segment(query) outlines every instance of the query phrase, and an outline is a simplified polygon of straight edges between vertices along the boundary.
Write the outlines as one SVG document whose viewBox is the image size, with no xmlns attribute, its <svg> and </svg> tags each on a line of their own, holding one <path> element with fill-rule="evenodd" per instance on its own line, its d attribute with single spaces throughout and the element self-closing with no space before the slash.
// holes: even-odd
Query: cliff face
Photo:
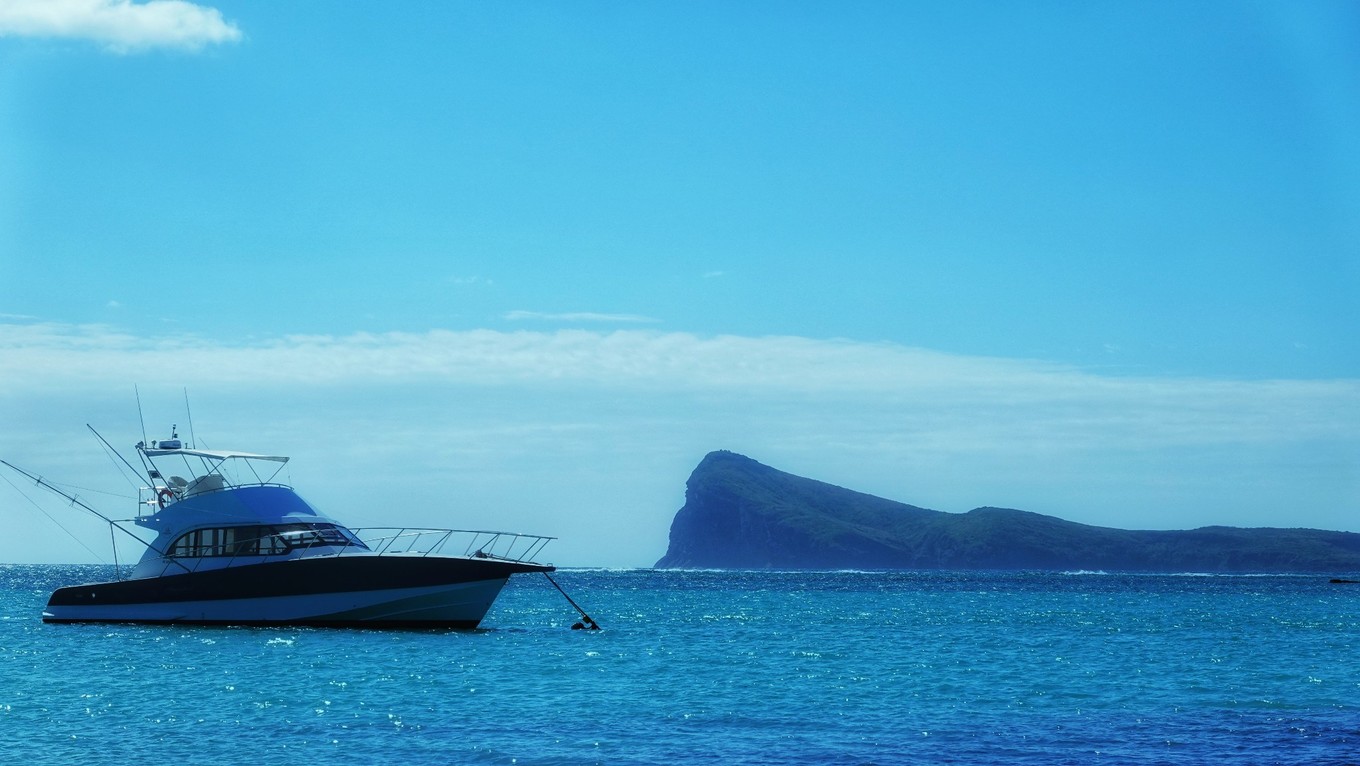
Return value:
<svg viewBox="0 0 1360 766">
<path fill-rule="evenodd" d="M 735 453 L 720 451 L 706 456 L 687 481 L 686 502 L 673 521 L 668 554 L 659 561 L 657 567 L 808 568 L 839 567 L 849 560 L 868 562 L 860 566 L 893 566 L 899 556 L 880 528 L 885 520 L 936 517 L 945 514 L 894 502 L 781 472 Z"/>
<path fill-rule="evenodd" d="M 1195 572 L 1360 572 L 1360 534 L 1300 529 L 1249 529 L 1213 527 L 1184 531 L 1132 531 L 1083 525 L 1048 516 L 1010 509 L 978 508 L 963 514 L 945 513 L 903 504 L 778 471 L 739 454 L 722 451 L 708 454 L 688 479 L 685 504 L 674 517 L 668 550 L 656 567 L 834 569 L 959 568 Z"/>
</svg>

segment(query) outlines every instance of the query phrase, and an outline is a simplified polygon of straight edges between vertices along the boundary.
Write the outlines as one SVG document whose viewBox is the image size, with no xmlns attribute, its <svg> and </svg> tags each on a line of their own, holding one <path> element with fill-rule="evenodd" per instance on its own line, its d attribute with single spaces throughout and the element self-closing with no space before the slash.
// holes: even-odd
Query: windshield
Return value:
<svg viewBox="0 0 1360 766">
<path fill-rule="evenodd" d="M 345 528 L 333 524 L 317 523 L 296 523 L 281 525 L 248 525 L 198 529 L 185 533 L 172 544 L 168 552 L 168 556 L 191 558 L 222 556 L 282 555 L 298 549 L 309 549 L 315 547 L 356 547 L 367 550 L 367 546 Z"/>
</svg>

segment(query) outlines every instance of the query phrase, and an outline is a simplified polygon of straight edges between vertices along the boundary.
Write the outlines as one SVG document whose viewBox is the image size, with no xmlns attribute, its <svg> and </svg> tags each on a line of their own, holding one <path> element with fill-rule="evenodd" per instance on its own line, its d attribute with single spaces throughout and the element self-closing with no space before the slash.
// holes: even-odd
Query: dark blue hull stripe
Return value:
<svg viewBox="0 0 1360 766">
<path fill-rule="evenodd" d="M 420 557 L 354 555 L 309 558 L 245 565 L 160 577 L 64 587 L 54 591 L 48 606 L 101 606 L 230 600 L 388 590 L 452 585 L 499 579 L 518 573 L 555 571 L 552 566 L 487 559 L 426 556 Z"/>
</svg>

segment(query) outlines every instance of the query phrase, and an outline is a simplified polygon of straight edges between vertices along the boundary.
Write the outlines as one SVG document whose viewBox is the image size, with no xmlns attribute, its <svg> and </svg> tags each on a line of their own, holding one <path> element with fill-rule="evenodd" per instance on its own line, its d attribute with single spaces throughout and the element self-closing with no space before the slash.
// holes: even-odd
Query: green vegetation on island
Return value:
<svg viewBox="0 0 1360 766">
<path fill-rule="evenodd" d="M 1001 508 L 980 508 L 964 513 L 947 513 L 904 504 L 782 472 L 734 452 L 718 451 L 706 455 L 687 482 L 686 501 L 673 520 L 668 551 L 656 565 L 660 568 L 915 569 L 1014 569 L 1161 572 L 1360 572 L 1360 533 L 1301 529 L 1210 527 L 1180 531 L 1134 531 L 1085 525 L 1031 512 Z"/>
</svg>

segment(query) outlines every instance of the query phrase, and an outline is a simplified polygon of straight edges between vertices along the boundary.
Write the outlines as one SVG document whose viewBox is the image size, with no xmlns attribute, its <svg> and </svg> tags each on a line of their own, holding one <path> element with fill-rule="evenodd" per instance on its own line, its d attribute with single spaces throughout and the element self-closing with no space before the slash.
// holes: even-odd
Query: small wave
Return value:
<svg viewBox="0 0 1360 766">
<path fill-rule="evenodd" d="M 1158 575 L 1168 577 L 1205 578 L 1313 578 L 1318 575 L 1306 573 L 1270 573 L 1250 572 L 1246 573 L 1238 572 L 1175 572 Z"/>
</svg>

